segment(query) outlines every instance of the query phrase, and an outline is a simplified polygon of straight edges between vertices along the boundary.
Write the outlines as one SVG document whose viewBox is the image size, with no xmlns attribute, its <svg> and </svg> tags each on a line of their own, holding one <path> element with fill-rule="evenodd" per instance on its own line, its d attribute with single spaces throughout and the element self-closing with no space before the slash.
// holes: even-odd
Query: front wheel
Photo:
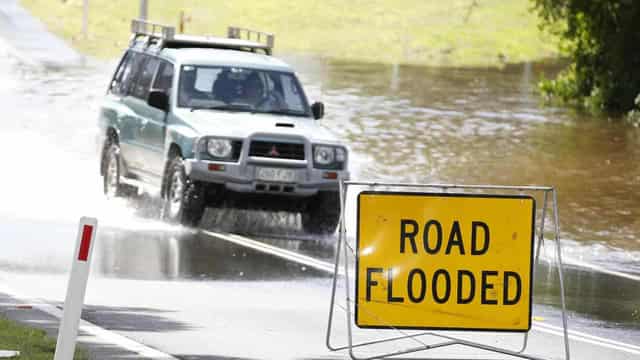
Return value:
<svg viewBox="0 0 640 360">
<path fill-rule="evenodd" d="M 184 163 L 181 157 L 177 156 L 170 162 L 167 174 L 164 213 L 164 217 L 171 222 L 175 223 L 179 223 L 186 226 L 197 226 L 202 218 L 205 210 L 204 189 L 202 185 L 189 179 L 185 172 Z"/>
<path fill-rule="evenodd" d="M 326 235 L 334 233 L 340 220 L 340 211 L 339 196 L 337 192 L 320 192 L 312 198 L 307 205 L 301 216 L 302 227 L 305 232 L 309 233 Z"/>
</svg>

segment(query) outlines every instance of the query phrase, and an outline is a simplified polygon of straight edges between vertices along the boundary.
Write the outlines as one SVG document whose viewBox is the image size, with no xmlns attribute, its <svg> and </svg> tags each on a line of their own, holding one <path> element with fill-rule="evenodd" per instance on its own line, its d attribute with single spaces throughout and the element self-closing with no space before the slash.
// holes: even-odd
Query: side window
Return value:
<svg viewBox="0 0 640 360">
<path fill-rule="evenodd" d="M 122 78 L 118 86 L 116 93 L 122 96 L 125 96 L 129 94 L 132 88 L 132 84 L 140 71 L 140 68 L 145 57 L 144 55 L 134 52 L 130 52 L 129 59 L 123 71 Z"/>
<path fill-rule="evenodd" d="M 161 61 L 157 76 L 156 77 L 154 83 L 152 87 L 155 90 L 159 90 L 164 91 L 167 95 L 171 94 L 172 85 L 174 68 L 172 64 L 165 61 Z"/>
<path fill-rule="evenodd" d="M 135 84 L 132 89 L 132 96 L 136 97 L 143 100 L 147 99 L 149 92 L 150 86 L 159 64 L 159 59 L 153 57 L 145 56 L 147 60 L 142 68 L 142 72 L 137 78 Z"/>
<path fill-rule="evenodd" d="M 130 66 L 132 55 L 131 57 L 131 52 L 126 52 L 114 76 L 110 86 L 109 91 L 115 94 L 119 94 L 120 86 L 125 73 L 125 69 Z"/>
</svg>

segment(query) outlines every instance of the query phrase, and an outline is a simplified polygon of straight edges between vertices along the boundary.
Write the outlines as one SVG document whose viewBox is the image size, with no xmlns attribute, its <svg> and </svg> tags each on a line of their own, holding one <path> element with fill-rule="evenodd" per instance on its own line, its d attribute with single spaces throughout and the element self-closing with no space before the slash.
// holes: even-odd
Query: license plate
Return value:
<svg viewBox="0 0 640 360">
<path fill-rule="evenodd" d="M 256 174 L 257 179 L 265 181 L 282 182 L 295 182 L 296 174 L 295 170 L 279 168 L 258 167 Z"/>
</svg>

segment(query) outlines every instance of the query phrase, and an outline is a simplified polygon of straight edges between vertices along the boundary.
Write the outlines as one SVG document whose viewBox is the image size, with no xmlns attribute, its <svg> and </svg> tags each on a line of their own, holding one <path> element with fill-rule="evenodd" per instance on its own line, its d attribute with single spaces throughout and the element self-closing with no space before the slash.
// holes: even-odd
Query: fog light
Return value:
<svg viewBox="0 0 640 360">
<path fill-rule="evenodd" d="M 225 166 L 220 164 L 209 164 L 208 166 L 208 170 L 211 171 L 223 171 L 225 170 Z"/>
</svg>

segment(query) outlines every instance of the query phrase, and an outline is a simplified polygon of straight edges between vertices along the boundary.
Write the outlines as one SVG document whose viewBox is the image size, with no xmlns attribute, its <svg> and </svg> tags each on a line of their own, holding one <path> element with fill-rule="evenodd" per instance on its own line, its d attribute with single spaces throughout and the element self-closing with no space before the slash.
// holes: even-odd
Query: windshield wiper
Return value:
<svg viewBox="0 0 640 360">
<path fill-rule="evenodd" d="M 198 110 L 214 110 L 235 111 L 250 111 L 253 109 L 249 106 L 241 105 L 233 105 L 225 104 L 225 105 L 203 106 L 193 107 L 191 108 L 191 112 Z"/>
<path fill-rule="evenodd" d="M 282 115 L 287 115 L 301 117 L 307 117 L 307 114 L 289 110 L 268 110 L 262 111 L 254 110 L 254 112 L 259 113 L 277 114 Z"/>
<path fill-rule="evenodd" d="M 202 106 L 191 107 L 191 112 L 198 110 L 218 110 L 239 112 L 248 111 L 246 112 L 256 113 L 275 114 L 302 117 L 307 117 L 307 114 L 289 110 L 259 110 L 254 108 L 250 105 L 246 104 L 223 104 L 225 105 Z"/>
</svg>

